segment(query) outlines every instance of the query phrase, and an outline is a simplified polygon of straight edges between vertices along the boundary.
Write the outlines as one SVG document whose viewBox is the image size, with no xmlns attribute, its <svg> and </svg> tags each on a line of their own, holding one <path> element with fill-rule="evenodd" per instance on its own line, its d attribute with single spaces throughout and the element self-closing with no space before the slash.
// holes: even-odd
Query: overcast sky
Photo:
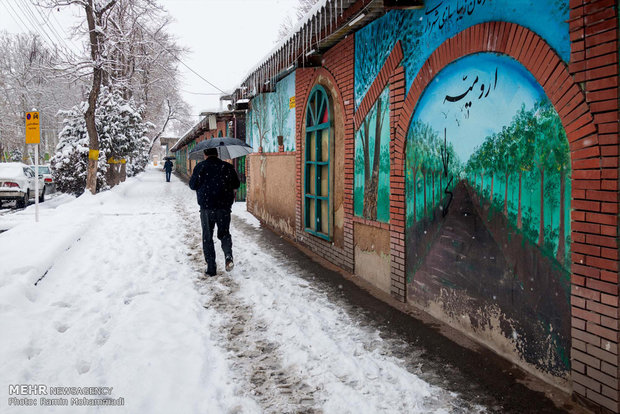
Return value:
<svg viewBox="0 0 620 414">
<path fill-rule="evenodd" d="M 241 82 L 243 76 L 275 45 L 279 25 L 287 13 L 293 15 L 293 9 L 298 0 L 160 0 L 175 20 L 170 29 L 180 44 L 192 50 L 183 60 L 186 64 L 210 82 L 228 93 Z M 219 108 L 219 97 L 212 95 L 199 95 L 220 92 L 181 65 L 179 66 L 183 74 L 182 87 L 185 99 L 191 106 L 196 117 L 202 110 Z M 0 29 L 15 33 L 32 30 L 34 17 L 38 17 L 40 23 L 44 20 L 41 16 L 35 13 L 27 14 L 26 3 L 31 0 L 0 0 Z M 70 28 L 78 11 L 54 11 L 50 23 L 60 31 L 60 26 L 65 32 L 60 35 L 68 39 L 70 35 Z M 49 12 L 43 10 L 43 15 L 47 16 Z"/>
<path fill-rule="evenodd" d="M 205 78 L 220 88 L 229 92 L 240 83 L 245 74 L 265 55 L 274 47 L 280 23 L 288 12 L 292 13 L 296 0 L 164 0 L 162 2 L 176 20 L 171 31 L 177 35 L 180 43 L 190 48 L 193 52 L 187 56 L 186 63 Z M 217 109 L 219 104 L 218 97 L 194 95 L 188 92 L 199 93 L 209 93 L 218 92 L 197 76 L 182 67 L 184 75 L 184 95 L 197 113 L 204 109 Z"/>
</svg>

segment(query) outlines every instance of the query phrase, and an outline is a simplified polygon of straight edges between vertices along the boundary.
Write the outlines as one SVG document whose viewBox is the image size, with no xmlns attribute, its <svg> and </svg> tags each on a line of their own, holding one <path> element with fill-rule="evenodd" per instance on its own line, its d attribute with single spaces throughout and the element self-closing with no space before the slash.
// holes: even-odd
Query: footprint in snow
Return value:
<svg viewBox="0 0 620 414">
<path fill-rule="evenodd" d="M 55 328 L 57 332 L 62 333 L 66 332 L 69 328 L 69 325 L 66 324 L 61 322 L 56 322 L 54 325 Z"/>
<path fill-rule="evenodd" d="M 76 363 L 76 368 L 77 372 L 81 375 L 87 373 L 90 369 L 90 362 L 82 360 L 78 360 Z"/>
<path fill-rule="evenodd" d="M 96 339 L 95 341 L 98 346 L 102 346 L 106 343 L 110 336 L 110 333 L 105 329 L 100 328 L 97 333 Z"/>
</svg>

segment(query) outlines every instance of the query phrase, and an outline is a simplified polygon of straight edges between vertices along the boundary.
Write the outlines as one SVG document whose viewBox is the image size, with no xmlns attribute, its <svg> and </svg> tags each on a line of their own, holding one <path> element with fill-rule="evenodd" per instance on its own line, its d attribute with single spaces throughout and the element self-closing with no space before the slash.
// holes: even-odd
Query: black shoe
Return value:
<svg viewBox="0 0 620 414">
<path fill-rule="evenodd" d="M 232 257 L 228 257 L 230 258 L 226 258 L 226 263 L 225 268 L 227 272 L 230 272 L 234 267 L 234 262 Z"/>
<path fill-rule="evenodd" d="M 217 275 L 217 273 L 215 269 L 206 269 L 205 271 L 205 275 L 212 277 Z"/>
</svg>

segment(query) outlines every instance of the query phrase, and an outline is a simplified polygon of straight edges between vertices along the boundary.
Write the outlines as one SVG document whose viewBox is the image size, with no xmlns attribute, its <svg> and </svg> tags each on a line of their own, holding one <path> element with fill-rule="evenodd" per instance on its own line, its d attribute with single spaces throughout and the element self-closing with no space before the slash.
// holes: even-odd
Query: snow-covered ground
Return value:
<svg viewBox="0 0 620 414">
<path fill-rule="evenodd" d="M 485 410 L 460 400 L 460 396 L 425 382 L 392 353 L 378 330 L 362 324 L 325 293 L 300 276 L 304 270 L 276 256 L 258 241 L 259 225 L 242 203 L 234 204 L 232 230 L 236 269 L 213 278 L 204 278 L 199 215 L 194 193 L 175 177 L 167 184 L 160 169 L 151 168 L 110 191 L 93 196 L 86 194 L 76 199 L 64 197 L 43 210 L 39 224 L 34 222 L 32 205 L 22 212 L 0 216 L 0 227 L 9 229 L 0 236 L 0 411 L 12 413 L 35 412 L 225 413 L 294 412 L 355 413 L 395 412 L 400 413 L 456 412 Z M 114 387 L 109 398 L 123 398 L 123 407 L 7 407 L 8 395 L 10 384 L 43 384 L 49 387 Z M 223 257 L 217 243 L 218 269 L 223 269 Z"/>
<path fill-rule="evenodd" d="M 15 209 L 15 202 L 4 202 L 0 207 L 0 232 L 5 231 L 23 222 L 34 221 L 35 211 L 35 207 L 33 203 L 31 208 L 21 209 Z M 75 197 L 73 196 L 57 192 L 45 195 L 45 202 L 39 204 L 39 214 L 42 216 L 46 216 L 51 213 L 59 206 L 75 199 Z"/>
</svg>

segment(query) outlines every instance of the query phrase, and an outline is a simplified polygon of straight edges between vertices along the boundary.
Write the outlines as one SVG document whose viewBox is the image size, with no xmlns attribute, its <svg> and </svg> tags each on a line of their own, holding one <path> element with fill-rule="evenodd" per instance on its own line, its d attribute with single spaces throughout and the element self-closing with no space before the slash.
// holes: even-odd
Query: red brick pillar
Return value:
<svg viewBox="0 0 620 414">
<path fill-rule="evenodd" d="M 615 0 L 570 0 L 570 21 L 571 56 L 569 70 L 586 94 L 586 105 L 594 120 L 595 131 L 584 139 L 571 141 L 571 131 L 567 131 L 573 155 L 572 168 L 572 287 L 572 348 L 571 359 L 573 390 L 576 397 L 616 413 L 620 412 L 619 355 L 618 228 L 618 25 L 617 6 Z"/>
<path fill-rule="evenodd" d="M 390 157 L 391 163 L 390 186 L 391 197 L 390 208 L 390 235 L 391 267 L 391 295 L 401 301 L 406 302 L 406 260 L 405 241 L 406 207 L 405 174 L 404 166 L 405 160 L 405 149 L 406 135 L 396 133 L 396 129 L 405 98 L 405 75 L 403 66 L 397 66 L 389 80 L 390 86 L 390 111 L 391 115 L 390 124 L 391 137 L 390 146 Z"/>
</svg>

